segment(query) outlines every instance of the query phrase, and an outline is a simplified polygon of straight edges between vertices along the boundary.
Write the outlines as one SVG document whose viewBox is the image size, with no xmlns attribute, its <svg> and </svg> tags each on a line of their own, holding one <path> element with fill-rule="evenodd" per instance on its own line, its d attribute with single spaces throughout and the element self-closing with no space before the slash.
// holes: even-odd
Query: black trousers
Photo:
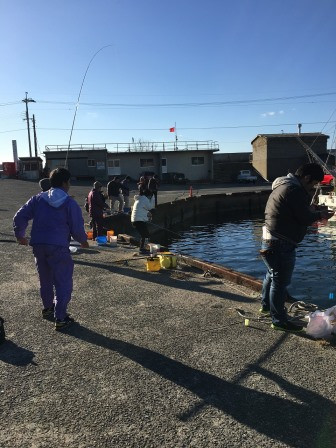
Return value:
<svg viewBox="0 0 336 448">
<path fill-rule="evenodd" d="M 92 217 L 92 221 L 93 235 L 93 239 L 94 239 L 98 236 L 102 236 L 104 227 L 103 226 L 104 221 L 103 220 L 103 215 L 95 215 L 93 216 Z"/>
<path fill-rule="evenodd" d="M 140 249 L 143 249 L 145 244 L 145 241 L 148 237 L 149 239 L 149 232 L 148 227 L 146 222 L 140 221 L 136 221 L 132 223 L 135 228 L 139 233 L 141 237 L 140 244 Z"/>
</svg>

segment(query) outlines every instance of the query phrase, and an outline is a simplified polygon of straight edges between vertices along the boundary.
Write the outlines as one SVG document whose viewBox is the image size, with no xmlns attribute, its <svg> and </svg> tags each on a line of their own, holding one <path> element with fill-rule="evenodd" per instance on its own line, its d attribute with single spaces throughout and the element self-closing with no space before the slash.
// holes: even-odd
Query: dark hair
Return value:
<svg viewBox="0 0 336 448">
<path fill-rule="evenodd" d="M 296 170 L 295 175 L 301 178 L 308 175 L 311 177 L 311 181 L 319 181 L 319 182 L 323 180 L 324 174 L 322 167 L 315 163 L 308 163 L 302 165 Z"/>
<path fill-rule="evenodd" d="M 142 195 L 149 197 L 153 196 L 153 195 L 152 191 L 148 189 L 144 189 L 141 194 Z"/>
<path fill-rule="evenodd" d="M 67 169 L 63 168 L 57 168 L 52 171 L 51 170 L 50 177 L 49 175 L 51 187 L 56 188 L 60 188 L 62 187 L 64 182 L 68 182 L 70 180 L 71 176 L 70 172 Z"/>
</svg>

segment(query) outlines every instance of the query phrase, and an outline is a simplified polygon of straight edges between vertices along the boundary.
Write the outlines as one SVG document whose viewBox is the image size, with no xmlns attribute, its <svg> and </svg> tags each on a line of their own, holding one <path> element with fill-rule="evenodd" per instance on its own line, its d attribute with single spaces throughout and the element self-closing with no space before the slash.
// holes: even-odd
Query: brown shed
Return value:
<svg viewBox="0 0 336 448">
<path fill-rule="evenodd" d="M 295 172 L 298 167 L 304 163 L 308 163 L 309 161 L 307 154 L 303 146 L 298 137 L 305 143 L 324 161 L 328 158 L 327 143 L 329 136 L 321 133 L 284 133 L 282 134 L 258 134 L 251 143 L 253 147 L 252 165 L 262 176 L 265 180 L 273 181 L 276 177 L 283 176 L 291 172 Z"/>
</svg>

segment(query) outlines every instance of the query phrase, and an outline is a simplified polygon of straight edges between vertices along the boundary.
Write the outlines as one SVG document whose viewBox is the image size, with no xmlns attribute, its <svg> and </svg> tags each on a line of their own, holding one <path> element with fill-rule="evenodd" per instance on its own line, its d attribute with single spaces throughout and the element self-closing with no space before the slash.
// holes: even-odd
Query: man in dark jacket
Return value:
<svg viewBox="0 0 336 448">
<path fill-rule="evenodd" d="M 103 198 L 101 190 L 103 185 L 98 181 L 93 183 L 93 188 L 90 192 L 87 199 L 89 208 L 89 214 L 92 219 L 93 239 L 103 234 L 103 213 L 106 208 L 106 205 Z"/>
<path fill-rule="evenodd" d="M 277 178 L 272 185 L 272 192 L 265 207 L 265 225 L 263 229 L 263 235 L 261 255 L 268 269 L 263 283 L 260 313 L 266 315 L 272 315 L 272 328 L 277 330 L 294 332 L 302 331 L 302 327 L 295 325 L 288 321 L 285 306 L 287 287 L 290 283 L 295 264 L 296 247 L 303 239 L 307 231 L 307 227 L 317 220 L 330 218 L 333 214 L 324 207 L 312 206 L 310 204 L 314 188 L 323 178 L 324 174 L 322 169 L 318 164 L 311 163 L 300 166 L 294 175 L 290 173 L 286 176 Z"/>
<path fill-rule="evenodd" d="M 111 213 L 114 209 L 115 203 L 117 202 L 119 203 L 118 210 L 119 212 L 123 211 L 124 203 L 123 196 L 121 193 L 120 177 L 116 176 L 107 184 L 107 190 L 108 196 L 110 200 L 110 205 Z"/>
<path fill-rule="evenodd" d="M 157 195 L 159 187 L 160 184 L 158 175 L 153 175 L 155 176 L 151 177 L 148 183 L 148 188 L 152 193 L 154 197 L 155 203 L 155 207 L 157 207 Z"/>
</svg>

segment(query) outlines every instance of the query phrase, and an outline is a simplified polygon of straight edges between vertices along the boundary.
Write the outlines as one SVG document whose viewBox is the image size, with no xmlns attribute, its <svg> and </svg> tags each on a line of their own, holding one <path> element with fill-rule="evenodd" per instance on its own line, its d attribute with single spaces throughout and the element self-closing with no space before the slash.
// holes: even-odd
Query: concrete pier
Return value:
<svg viewBox="0 0 336 448">
<path fill-rule="evenodd" d="M 224 279 L 203 275 L 203 271 L 183 264 L 176 270 L 145 272 L 145 261 L 134 256 L 134 248 L 126 245 L 116 248 L 92 247 L 75 254 L 74 294 L 69 310 L 78 322 L 63 333 L 54 332 L 52 323 L 41 320 L 38 280 L 30 247 L 18 246 L 14 241 L 11 228 L 13 214 L 39 187 L 34 183 L 1 179 L 0 232 L 1 269 L 0 274 L 0 314 L 5 320 L 7 340 L 0 348 L 0 387 L 1 419 L 0 446 L 5 448 L 58 447 L 84 448 L 195 447 L 199 448 L 220 447 L 335 447 L 336 443 L 335 431 L 336 395 L 334 386 L 335 356 L 334 341 L 320 342 L 296 335 L 280 334 L 270 329 L 269 323 L 252 322 L 248 328 L 235 309 L 239 308 L 256 314 L 259 307 L 257 291 Z M 83 187 L 75 187 L 70 191 L 82 205 L 85 196 Z"/>
</svg>

